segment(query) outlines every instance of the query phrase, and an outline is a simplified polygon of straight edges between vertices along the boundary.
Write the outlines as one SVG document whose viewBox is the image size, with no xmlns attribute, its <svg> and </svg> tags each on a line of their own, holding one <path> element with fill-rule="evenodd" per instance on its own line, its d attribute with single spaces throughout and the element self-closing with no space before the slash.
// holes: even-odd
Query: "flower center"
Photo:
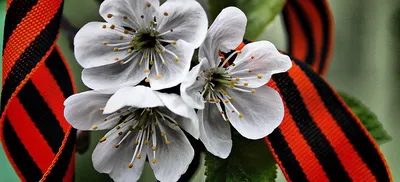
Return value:
<svg viewBox="0 0 400 182">
<path fill-rule="evenodd" d="M 155 47 L 157 42 L 157 37 L 155 36 L 159 33 L 155 32 L 147 32 L 143 33 L 137 33 L 135 38 L 133 40 L 133 46 L 136 50 L 145 49 L 153 48 Z"/>
<path fill-rule="evenodd" d="M 120 147 L 128 147 L 129 142 L 134 142 L 135 146 L 132 150 L 133 155 L 131 161 L 126 165 L 130 168 L 132 168 L 135 159 L 141 159 L 141 155 L 143 147 L 150 147 L 153 153 L 152 163 L 156 164 L 156 160 L 157 138 L 161 136 L 164 140 L 166 145 L 168 145 L 172 142 L 168 139 L 167 133 L 165 129 L 165 125 L 159 122 L 169 122 L 178 125 L 177 121 L 172 118 L 163 112 L 163 108 L 139 108 L 127 107 L 119 110 L 111 114 L 105 118 L 103 123 L 99 125 L 94 125 L 92 128 L 95 130 L 104 126 L 112 124 L 112 122 L 119 123 L 98 141 L 100 143 L 104 142 L 111 135 L 117 134 L 119 138 L 117 143 L 114 143 L 116 150 Z M 127 141 L 128 136 L 134 141 Z M 102 107 L 99 111 L 103 111 Z M 151 147 L 147 145 L 152 145 Z"/>
</svg>

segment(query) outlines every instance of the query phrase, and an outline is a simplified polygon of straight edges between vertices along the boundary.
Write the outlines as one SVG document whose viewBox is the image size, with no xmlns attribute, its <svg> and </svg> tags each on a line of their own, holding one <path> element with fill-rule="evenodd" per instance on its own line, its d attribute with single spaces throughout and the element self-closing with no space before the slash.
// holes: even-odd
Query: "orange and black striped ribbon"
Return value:
<svg viewBox="0 0 400 182">
<path fill-rule="evenodd" d="M 305 62 L 316 72 L 321 75 L 325 75 L 329 62 L 330 56 L 332 52 L 333 44 L 333 19 L 327 0 L 287 0 L 283 10 L 283 15 L 288 37 L 288 53 L 295 58 Z"/>
<path fill-rule="evenodd" d="M 76 130 L 69 125 L 64 118 L 63 112 L 64 108 L 63 103 L 66 98 L 74 93 L 75 89 L 69 69 L 60 51 L 56 45 L 56 41 L 60 26 L 60 22 L 62 15 L 63 0 L 8 0 L 4 32 L 4 42 L 2 62 L 3 69 L 2 74 L 1 114 L 0 127 L 0 134 L 2 145 L 9 160 L 22 181 L 72 181 L 74 172 L 74 155 Z"/>
</svg>

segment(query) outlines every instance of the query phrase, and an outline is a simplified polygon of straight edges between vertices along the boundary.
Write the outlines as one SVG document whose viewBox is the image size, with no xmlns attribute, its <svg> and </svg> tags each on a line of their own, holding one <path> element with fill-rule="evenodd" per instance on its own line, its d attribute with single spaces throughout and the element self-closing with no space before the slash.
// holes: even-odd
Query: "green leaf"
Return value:
<svg viewBox="0 0 400 182">
<path fill-rule="evenodd" d="M 354 97 L 342 92 L 338 93 L 343 99 L 356 116 L 360 119 L 362 123 L 374 139 L 378 145 L 380 145 L 388 142 L 392 140 L 392 138 L 386 131 L 378 120 L 375 114 L 370 111 L 367 107 Z"/>
<path fill-rule="evenodd" d="M 264 32 L 264 30 L 275 17 L 281 12 L 283 7 L 285 3 L 285 0 L 223 0 L 225 1 L 219 0 L 210 0 L 209 5 L 210 13 L 213 20 L 215 19 L 222 9 L 229 6 L 233 6 L 237 7 L 243 11 L 246 15 L 248 20 L 246 31 L 245 38 L 249 40 L 254 40 Z"/>
<path fill-rule="evenodd" d="M 233 147 L 228 159 L 222 159 L 212 155 L 211 153 L 207 153 L 205 160 L 206 172 L 206 182 L 251 182 L 255 181 L 266 182 L 270 182 L 275 181 L 277 174 L 277 168 L 276 163 L 267 145 L 263 139 L 257 140 L 251 140 L 244 138 L 238 134 L 233 134 Z"/>
</svg>

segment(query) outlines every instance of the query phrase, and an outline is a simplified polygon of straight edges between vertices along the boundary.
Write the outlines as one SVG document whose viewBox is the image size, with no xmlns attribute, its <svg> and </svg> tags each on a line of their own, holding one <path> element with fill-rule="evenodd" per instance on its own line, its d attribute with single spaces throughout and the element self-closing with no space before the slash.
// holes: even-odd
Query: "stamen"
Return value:
<svg viewBox="0 0 400 182">
<path fill-rule="evenodd" d="M 166 12 L 164 12 L 164 16 L 168 16 L 168 13 Z"/>
<path fill-rule="evenodd" d="M 111 14 L 107 14 L 107 17 L 110 18 L 114 15 Z"/>
<path fill-rule="evenodd" d="M 225 61 L 218 67 L 221 68 L 234 56 L 234 55 L 240 53 L 239 51 L 236 51 L 232 53 L 228 56 L 227 60 L 226 58 Z"/>
</svg>

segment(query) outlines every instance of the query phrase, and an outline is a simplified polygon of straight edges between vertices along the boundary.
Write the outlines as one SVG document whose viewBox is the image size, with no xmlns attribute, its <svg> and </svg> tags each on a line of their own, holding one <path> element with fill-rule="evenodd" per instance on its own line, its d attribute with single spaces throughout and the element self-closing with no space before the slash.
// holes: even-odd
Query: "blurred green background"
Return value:
<svg viewBox="0 0 400 182">
<path fill-rule="evenodd" d="M 335 45 L 333 55 L 326 79 L 338 90 L 351 94 L 360 100 L 376 114 L 389 134 L 393 137 L 392 141 L 380 147 L 390 166 L 394 181 L 400 181 L 400 134 L 400 125 L 398 119 L 400 115 L 400 59 L 400 0 L 383 0 L 379 1 L 371 0 L 330 0 L 335 22 Z M 89 21 L 103 21 L 98 14 L 99 0 L 66 0 L 64 6 L 64 15 L 74 27 L 80 27 Z M 102 133 L 92 133 L 89 151 L 82 155 L 76 153 L 76 181 L 110 181 L 107 175 L 98 174 L 92 167 L 91 158 L 91 153 Z M 277 17 L 258 39 L 269 40 L 276 44 L 279 49 L 285 50 L 285 33 L 281 21 L 281 17 Z M 73 53 L 65 30 L 62 30 L 58 42 L 73 70 L 76 82 L 78 86 L 78 91 L 86 90 L 80 79 L 80 68 L 74 59 Z M 10 182 L 19 181 L 0 146 L 0 182 Z M 2 39 L 5 13 L 5 0 L 0 0 L 0 36 Z M 147 165 L 140 181 L 155 181 L 151 169 Z M 204 168 L 200 168 L 193 181 L 203 181 Z M 207 11 L 207 0 L 200 0 Z M 286 181 L 280 174 L 277 181 Z"/>
</svg>

